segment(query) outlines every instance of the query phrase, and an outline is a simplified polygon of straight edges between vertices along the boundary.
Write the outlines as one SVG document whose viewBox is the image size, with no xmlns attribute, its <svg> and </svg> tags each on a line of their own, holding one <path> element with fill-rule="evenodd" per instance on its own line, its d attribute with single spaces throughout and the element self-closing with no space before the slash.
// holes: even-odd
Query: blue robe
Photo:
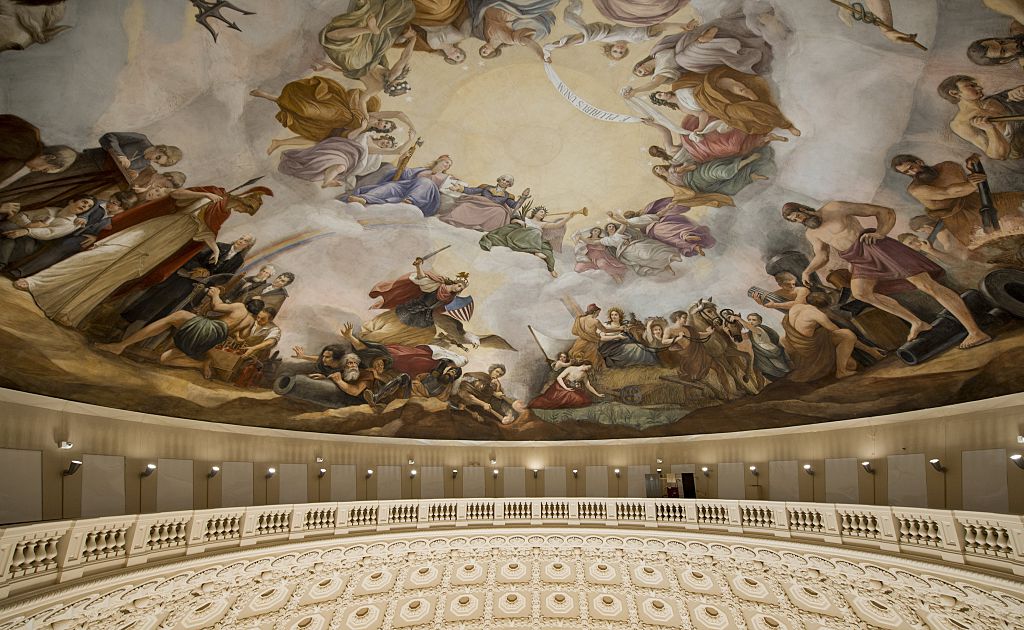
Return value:
<svg viewBox="0 0 1024 630">
<path fill-rule="evenodd" d="M 518 17 L 513 24 L 514 30 L 527 29 L 535 31 L 533 38 L 537 41 L 543 40 L 551 31 L 556 19 L 552 9 L 558 4 L 559 0 L 469 0 L 467 4 L 472 21 L 472 30 L 473 36 L 479 39 L 486 40 L 484 33 L 484 15 L 488 9 L 494 7 L 506 11 Z"/>
<path fill-rule="evenodd" d="M 357 196 L 366 200 L 366 205 L 372 205 L 392 203 L 401 203 L 407 200 L 420 209 L 424 216 L 432 216 L 437 213 L 440 203 L 440 193 L 437 187 L 431 179 L 417 176 L 422 173 L 430 170 L 424 167 L 406 169 L 397 181 L 390 181 L 397 169 L 392 165 L 383 173 L 384 181 L 378 184 L 360 187 L 349 194 L 353 196 Z"/>
<path fill-rule="evenodd" d="M 144 152 L 154 146 L 146 135 L 132 132 L 109 132 L 100 137 L 99 142 L 101 147 L 112 154 L 126 156 L 131 162 L 130 169 L 139 172 L 150 166 L 149 160 L 145 158 Z"/>
</svg>

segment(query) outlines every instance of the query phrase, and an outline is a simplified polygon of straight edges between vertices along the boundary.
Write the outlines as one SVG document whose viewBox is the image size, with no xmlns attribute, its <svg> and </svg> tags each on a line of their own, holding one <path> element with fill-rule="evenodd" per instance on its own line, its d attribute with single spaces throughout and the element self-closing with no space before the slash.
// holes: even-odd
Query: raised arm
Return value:
<svg viewBox="0 0 1024 630">
<path fill-rule="evenodd" d="M 361 340 L 354 336 L 353 331 L 353 324 L 346 322 L 341 327 L 339 331 L 343 338 L 349 342 L 355 350 L 363 350 L 368 347 Z"/>
</svg>

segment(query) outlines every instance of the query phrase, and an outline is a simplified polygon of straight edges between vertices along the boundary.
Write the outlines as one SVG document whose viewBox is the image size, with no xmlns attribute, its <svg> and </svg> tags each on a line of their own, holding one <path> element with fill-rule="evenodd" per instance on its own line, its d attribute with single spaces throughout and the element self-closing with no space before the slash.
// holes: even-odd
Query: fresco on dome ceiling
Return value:
<svg viewBox="0 0 1024 630">
<path fill-rule="evenodd" d="M 521 440 L 667 436 L 795 425 L 908 411 L 1016 393 L 1024 375 L 1024 29 L 1024 0 L 692 0 L 233 0 L 0 0 L 0 352 L 0 386 L 128 410 L 237 424 L 371 436 Z"/>
</svg>

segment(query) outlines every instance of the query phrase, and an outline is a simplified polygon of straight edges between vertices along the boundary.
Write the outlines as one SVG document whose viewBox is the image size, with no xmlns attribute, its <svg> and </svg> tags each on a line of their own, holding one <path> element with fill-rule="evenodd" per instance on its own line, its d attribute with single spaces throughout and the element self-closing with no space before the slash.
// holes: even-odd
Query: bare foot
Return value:
<svg viewBox="0 0 1024 630">
<path fill-rule="evenodd" d="M 789 140 L 787 137 L 772 133 L 766 137 L 766 142 L 788 142 Z"/>
<path fill-rule="evenodd" d="M 117 355 L 121 355 L 125 348 L 122 344 L 118 343 L 109 343 L 105 344 L 96 344 L 95 347 L 98 350 L 111 353 Z"/>
<path fill-rule="evenodd" d="M 801 131 L 797 128 L 795 126 L 785 129 L 790 132 L 793 136 L 797 136 L 797 137 L 801 136 Z"/>
<path fill-rule="evenodd" d="M 768 176 L 760 174 L 755 174 L 751 175 L 751 181 L 757 181 L 768 180 L 769 178 Z"/>
<path fill-rule="evenodd" d="M 412 199 L 410 198 L 404 198 L 401 203 L 404 203 L 410 205 L 415 205 Z M 365 204 L 365 199 L 364 202 Z"/>
<path fill-rule="evenodd" d="M 921 321 L 918 323 L 912 324 L 907 339 L 908 342 L 914 340 L 922 333 L 932 329 L 932 326 L 926 322 Z"/>
<path fill-rule="evenodd" d="M 203 377 L 208 380 L 210 380 L 213 378 L 213 374 L 212 361 L 208 359 L 204 361 L 201 369 Z"/>
<path fill-rule="evenodd" d="M 855 374 L 856 372 L 852 370 L 842 369 L 837 369 L 835 374 L 837 379 L 842 379 L 850 376 Z"/>
<path fill-rule="evenodd" d="M 705 251 L 702 247 L 698 246 L 694 248 L 700 256 L 706 256 Z"/>
<path fill-rule="evenodd" d="M 367 203 L 366 199 L 358 196 L 352 195 L 347 198 L 347 202 L 352 203 L 359 203 L 365 205 Z"/>
<path fill-rule="evenodd" d="M 962 349 L 968 349 L 982 345 L 992 340 L 991 336 L 979 331 L 979 333 L 971 334 L 958 346 Z"/>
<path fill-rule="evenodd" d="M 18 279 L 13 284 L 14 288 L 21 291 L 28 291 L 29 287 L 28 280 L 26 279 Z"/>
<path fill-rule="evenodd" d="M 276 140 L 272 140 L 266 152 L 268 155 L 272 155 L 280 146 L 280 141 Z"/>
<path fill-rule="evenodd" d="M 508 425 L 514 423 L 516 420 L 516 418 L 510 414 L 505 416 L 501 419 L 501 424 L 504 425 Z"/>
</svg>

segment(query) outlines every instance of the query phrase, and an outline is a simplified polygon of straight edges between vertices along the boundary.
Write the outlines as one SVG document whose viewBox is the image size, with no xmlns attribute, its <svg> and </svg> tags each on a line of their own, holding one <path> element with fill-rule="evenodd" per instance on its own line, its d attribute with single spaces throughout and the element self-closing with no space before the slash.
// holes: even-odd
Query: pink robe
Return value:
<svg viewBox="0 0 1024 630">
<path fill-rule="evenodd" d="M 763 145 L 766 136 L 762 134 L 749 134 L 737 129 L 731 128 L 727 131 L 723 132 L 716 131 L 703 135 L 699 141 L 692 139 L 688 136 L 681 136 L 680 141 L 695 163 L 702 163 L 717 159 L 748 155 Z M 681 124 L 682 128 L 692 132 L 698 128 L 699 122 L 697 116 L 688 116 Z M 709 123 L 718 119 L 710 118 Z"/>
</svg>

